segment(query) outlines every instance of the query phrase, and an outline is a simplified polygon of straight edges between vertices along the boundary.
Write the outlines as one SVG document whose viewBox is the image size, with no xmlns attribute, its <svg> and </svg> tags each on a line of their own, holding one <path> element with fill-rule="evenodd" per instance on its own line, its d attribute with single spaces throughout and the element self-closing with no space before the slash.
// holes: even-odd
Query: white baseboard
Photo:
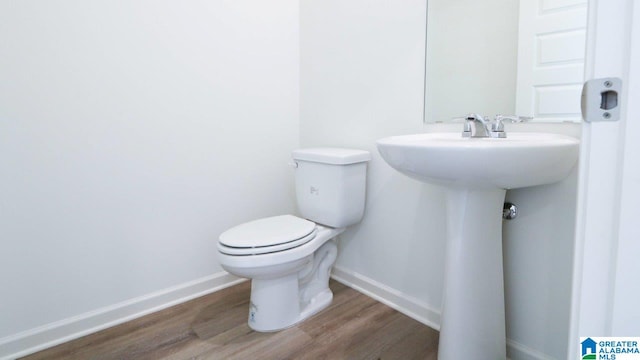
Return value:
<svg viewBox="0 0 640 360">
<path fill-rule="evenodd" d="M 436 330 L 440 329 L 440 311 L 432 308 L 425 303 L 417 299 L 360 274 L 338 266 L 334 266 L 332 276 L 335 280 L 364 294 Z M 507 355 L 509 359 L 518 360 L 551 360 L 552 358 L 547 355 L 509 339 L 507 339 Z"/>
<path fill-rule="evenodd" d="M 434 329 L 439 330 L 440 326 L 440 312 L 430 307 L 425 303 L 415 298 L 387 286 L 365 276 L 339 266 L 333 266 L 332 276 L 335 280 L 364 294 L 406 315 Z"/>
<path fill-rule="evenodd" d="M 0 360 L 9 360 L 24 356 L 131 320 L 225 288 L 239 283 L 245 280 L 224 272 L 215 274 L 119 303 L 22 332 L 0 339 Z"/>
<path fill-rule="evenodd" d="M 509 359 L 526 360 L 553 360 L 555 359 L 543 353 L 528 347 L 524 345 L 509 339 L 507 339 L 507 355 Z"/>
</svg>

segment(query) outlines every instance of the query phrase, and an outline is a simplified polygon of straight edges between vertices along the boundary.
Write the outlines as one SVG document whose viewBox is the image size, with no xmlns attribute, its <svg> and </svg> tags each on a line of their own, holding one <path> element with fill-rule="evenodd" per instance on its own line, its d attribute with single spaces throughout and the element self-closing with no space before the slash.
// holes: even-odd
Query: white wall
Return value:
<svg viewBox="0 0 640 360">
<path fill-rule="evenodd" d="M 337 266 L 346 267 L 437 306 L 440 302 L 441 275 L 444 232 L 443 194 L 437 188 L 421 184 L 396 173 L 382 161 L 375 147 L 375 140 L 384 136 L 422 131 L 424 55 L 425 33 L 425 0 L 413 0 L 390 2 L 383 0 L 326 1 L 302 0 L 301 5 L 301 146 L 327 145 L 360 148 L 372 152 L 373 160 L 369 163 L 367 207 L 364 219 L 360 225 L 346 231 Z M 431 243 L 424 241 L 425 236 L 433 238 Z M 419 272 L 421 281 L 415 281 Z"/>
<path fill-rule="evenodd" d="M 395 305 L 434 327 L 439 326 L 445 241 L 444 195 L 442 189 L 406 178 L 386 165 L 375 149 L 375 140 L 387 136 L 432 131 L 461 131 L 461 124 L 424 125 L 422 115 L 425 32 L 425 0 L 391 2 L 380 0 L 324 1 L 302 0 L 301 5 L 301 146 L 327 145 L 360 148 L 371 151 L 373 156 L 368 173 L 367 206 L 363 222 L 342 234 L 337 269 L 340 277 L 349 279 L 371 293 Z M 505 273 L 509 350 L 511 359 L 552 357 L 564 359 L 568 326 L 576 176 L 574 172 L 567 180 L 554 185 L 508 192 L 507 198 L 520 206 L 520 218 L 504 225 Z M 507 131 L 548 131 L 579 135 L 579 124 L 527 124 L 507 127 Z"/>
<path fill-rule="evenodd" d="M 511 343 L 509 354 L 512 360 L 526 359 L 523 354 L 532 355 L 536 358 L 544 358 L 539 354 L 545 354 L 554 359 L 562 359 L 566 357 L 571 305 L 571 292 L 576 205 L 578 170 L 577 165 L 566 179 L 556 184 L 507 191 L 506 200 L 518 206 L 519 214 L 516 219 L 503 222 L 503 245 L 505 280 L 505 298 L 507 325 L 507 335 Z M 528 131 L 560 133 L 580 138 L 580 124 L 565 124 L 520 124 L 510 126 L 517 131 Z"/>
<path fill-rule="evenodd" d="M 26 1 L 0 3 L 0 340 L 37 327 L 220 272 L 216 254 L 216 237 L 230 226 L 250 219 L 294 211 L 292 177 L 287 164 L 292 149 L 298 146 L 299 41 L 298 4 L 297 0 L 187 1 L 82 1 L 78 0 Z"/>
</svg>

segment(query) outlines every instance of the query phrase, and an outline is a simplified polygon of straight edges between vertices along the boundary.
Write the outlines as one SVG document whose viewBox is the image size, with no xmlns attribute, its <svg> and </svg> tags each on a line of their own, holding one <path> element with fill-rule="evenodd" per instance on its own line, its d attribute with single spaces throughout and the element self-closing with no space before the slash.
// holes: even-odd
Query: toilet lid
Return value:
<svg viewBox="0 0 640 360">
<path fill-rule="evenodd" d="M 314 229 L 310 234 L 300 239 L 295 240 L 288 242 L 270 246 L 260 247 L 242 248 L 230 247 L 226 246 L 221 243 L 218 243 L 218 250 L 222 253 L 228 255 L 239 256 L 243 256 L 267 254 L 288 250 L 302 245 L 306 243 L 315 238 L 318 229 Z"/>
<path fill-rule="evenodd" d="M 232 228 L 220 235 L 219 241 L 220 245 L 227 247 L 239 249 L 247 249 L 264 248 L 276 246 L 294 242 L 297 243 L 303 240 L 309 241 L 312 234 L 316 227 L 316 223 L 290 215 L 277 216 L 261 219 L 245 223 Z M 285 246 L 285 248 L 289 248 L 293 246 Z M 294 244 L 290 245 L 299 246 Z"/>
</svg>

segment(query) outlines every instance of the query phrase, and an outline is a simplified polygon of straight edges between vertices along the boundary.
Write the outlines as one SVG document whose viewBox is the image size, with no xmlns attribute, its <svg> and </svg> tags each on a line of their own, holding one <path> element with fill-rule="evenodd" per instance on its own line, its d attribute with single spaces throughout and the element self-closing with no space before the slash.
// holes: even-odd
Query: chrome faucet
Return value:
<svg viewBox="0 0 640 360">
<path fill-rule="evenodd" d="M 506 134 L 503 121 L 508 120 L 512 122 L 524 122 L 532 119 L 531 117 L 496 115 L 494 120 L 492 122 L 488 117 L 473 113 L 467 115 L 463 118 L 465 122 L 462 134 L 463 137 L 477 138 L 484 138 L 488 137 L 495 138 L 505 138 Z"/>
<path fill-rule="evenodd" d="M 464 119 L 465 120 L 464 129 L 462 135 L 463 137 L 480 138 L 492 137 L 497 138 L 502 138 L 506 136 L 504 132 L 504 126 L 501 120 L 497 119 L 492 122 L 488 117 L 473 113 L 465 116 Z"/>
</svg>

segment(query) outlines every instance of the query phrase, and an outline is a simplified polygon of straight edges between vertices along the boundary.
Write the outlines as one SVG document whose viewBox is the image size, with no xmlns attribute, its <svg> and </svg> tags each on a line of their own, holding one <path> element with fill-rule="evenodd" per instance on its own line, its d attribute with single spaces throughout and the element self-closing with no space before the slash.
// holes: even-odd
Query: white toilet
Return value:
<svg viewBox="0 0 640 360">
<path fill-rule="evenodd" d="M 265 332 L 281 330 L 290 327 L 325 308 L 331 303 L 333 295 L 328 286 L 330 272 L 337 256 L 337 246 L 332 239 L 344 231 L 346 227 L 359 222 L 364 212 L 367 162 L 371 159 L 368 151 L 336 148 L 315 148 L 292 151 L 294 161 L 297 203 L 302 218 L 291 215 L 283 215 L 256 220 L 233 227 L 220 235 L 218 245 L 220 264 L 231 274 L 252 279 L 251 298 L 248 323 L 253 330 Z"/>
</svg>

